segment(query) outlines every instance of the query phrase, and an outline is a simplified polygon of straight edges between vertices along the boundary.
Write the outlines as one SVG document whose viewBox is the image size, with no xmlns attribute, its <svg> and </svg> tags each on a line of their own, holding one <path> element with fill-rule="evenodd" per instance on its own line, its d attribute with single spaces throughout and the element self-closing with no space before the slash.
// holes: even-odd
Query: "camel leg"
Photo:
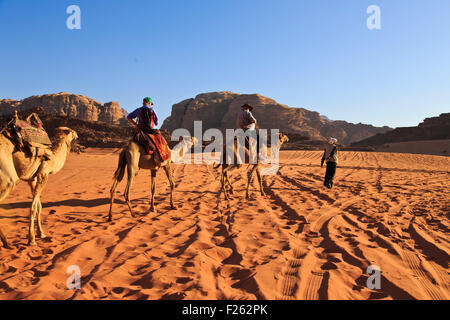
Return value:
<svg viewBox="0 0 450 320">
<path fill-rule="evenodd" d="M 221 182 L 221 190 L 219 194 L 219 198 L 220 197 L 220 193 L 223 192 L 226 200 L 229 200 L 228 191 L 226 189 L 226 177 L 228 173 L 228 167 L 224 167 L 223 169 L 222 167 Z"/>
<path fill-rule="evenodd" d="M 7 197 L 12 190 L 14 188 L 15 184 L 12 179 L 8 178 L 1 174 L 0 179 L 0 201 L 1 201 Z M 5 248 L 9 248 L 6 237 L 0 228 L 0 240 Z"/>
<path fill-rule="evenodd" d="M 28 245 L 36 245 L 35 234 L 35 220 L 38 209 L 37 210 L 38 200 L 36 195 L 37 185 L 36 181 L 34 181 L 29 183 L 30 185 L 33 196 L 33 198 L 30 210 L 30 221 L 29 228 Z"/>
<path fill-rule="evenodd" d="M 136 216 L 133 211 L 131 207 L 131 204 L 129 196 L 130 191 L 131 187 L 134 177 L 130 177 L 130 175 L 128 178 L 127 185 L 126 187 L 124 197 L 125 195 L 125 200 L 126 202 L 132 217 L 136 217 Z"/>
<path fill-rule="evenodd" d="M 173 201 L 173 193 L 175 186 L 173 179 L 173 176 L 171 167 L 170 162 L 169 164 L 163 167 L 169 181 L 170 185 L 170 190 L 171 188 L 170 195 L 170 203 L 171 209 L 176 209 L 176 208 Z"/>
<path fill-rule="evenodd" d="M 1 229 L 0 230 L 0 239 L 3 244 L 3 245 L 5 248 L 9 248 L 9 246 L 7 242 L 7 240 Z"/>
<path fill-rule="evenodd" d="M 13 189 L 15 185 L 16 184 L 12 181 L 9 182 L 5 184 L 1 182 L 0 193 L 0 201 L 4 200 L 10 193 Z M 1 180 L 4 177 L 0 177 Z"/>
<path fill-rule="evenodd" d="M 125 199 L 129 209 L 132 216 L 133 217 L 137 217 L 137 216 L 133 211 L 131 207 L 130 193 L 131 189 L 134 179 L 137 174 L 139 170 L 139 161 L 140 157 L 139 150 L 140 149 L 132 150 L 129 149 L 126 153 L 125 158 L 126 156 L 127 170 L 127 176 L 128 176 L 126 189 L 125 190 Z"/>
<path fill-rule="evenodd" d="M 221 185 L 218 192 L 218 199 L 220 199 L 221 194 L 223 191 L 223 175 L 224 177 L 223 166 L 222 169 L 220 173 L 220 179 Z"/>
<path fill-rule="evenodd" d="M 112 209 L 114 202 L 115 194 L 118 183 L 118 181 L 119 180 L 115 179 L 111 188 L 110 193 L 110 208 L 108 218 L 108 220 L 106 221 L 111 222 L 112 220 Z"/>
<path fill-rule="evenodd" d="M 36 194 L 37 200 L 36 206 L 37 230 L 37 234 L 38 238 L 42 239 L 46 238 L 46 236 L 44 232 L 42 227 L 41 214 L 42 211 L 41 194 L 45 187 L 47 183 L 48 179 L 48 175 L 42 173 L 37 176 L 37 180 L 36 183 L 34 187 L 35 191 L 33 192 Z M 45 170 L 44 167 L 41 167 L 41 170 Z"/>
<path fill-rule="evenodd" d="M 40 198 L 37 207 L 38 211 L 37 212 L 37 237 L 41 239 L 45 239 L 47 237 L 43 230 L 41 216 L 42 208 L 42 204 Z"/>
<path fill-rule="evenodd" d="M 154 201 L 156 189 L 156 177 L 157 171 L 155 170 L 151 170 L 151 206 L 150 211 L 156 213 L 155 207 L 154 205 Z"/>
<path fill-rule="evenodd" d="M 48 176 L 43 174 L 44 175 L 38 175 L 38 177 L 29 183 L 32 192 L 33 198 L 32 205 L 30 211 L 30 216 L 31 222 L 30 220 L 29 241 L 29 245 L 35 245 L 36 243 L 35 239 L 34 220 L 36 219 L 37 230 L 37 234 L 39 238 L 45 238 L 46 236 L 43 230 L 41 218 L 42 206 L 40 198 L 43 190 L 48 180 Z"/>
<path fill-rule="evenodd" d="M 228 171 L 226 171 L 225 174 L 225 178 L 230 188 L 229 192 L 230 194 L 234 194 L 234 192 L 233 187 L 229 179 Z"/>
<path fill-rule="evenodd" d="M 260 187 L 260 191 L 262 196 L 265 196 L 266 195 L 263 189 L 263 179 L 261 174 L 259 165 L 258 164 L 256 171 Z"/>
<path fill-rule="evenodd" d="M 3 201 L 10 193 L 15 187 L 16 183 L 19 179 L 17 175 L 12 161 L 6 161 L 6 159 L 10 159 L 11 155 L 7 155 L 1 154 L 0 157 L 0 166 L 2 169 L 0 172 L 0 201 Z M 5 248 L 9 248 L 9 246 L 6 237 L 0 228 L 0 240 Z"/>
<path fill-rule="evenodd" d="M 127 204 L 132 217 L 136 217 L 131 207 L 130 196 L 129 197 L 131 188 L 135 175 L 135 171 L 134 171 L 132 166 L 128 166 L 128 175 L 127 184 L 124 195 L 125 196 L 125 200 Z"/>
<path fill-rule="evenodd" d="M 249 196 L 250 191 L 250 187 L 252 183 L 254 174 L 257 167 L 255 166 L 254 165 L 251 169 L 251 170 L 248 177 L 248 181 L 246 193 L 246 198 L 249 199 L 250 195 Z"/>
<path fill-rule="evenodd" d="M 1 167 L 0 174 L 0 201 L 3 201 L 10 193 L 14 188 L 19 179 L 15 170 L 12 159 L 10 161 L 6 161 L 6 159 L 11 158 L 11 155 L 6 155 L 6 156 L 2 153 L 0 156 L 0 169 Z"/>
</svg>

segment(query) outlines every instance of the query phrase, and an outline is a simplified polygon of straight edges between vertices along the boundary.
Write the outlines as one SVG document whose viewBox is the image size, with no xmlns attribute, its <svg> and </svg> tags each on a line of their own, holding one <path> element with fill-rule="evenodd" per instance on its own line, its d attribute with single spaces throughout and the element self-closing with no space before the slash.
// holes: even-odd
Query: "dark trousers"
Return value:
<svg viewBox="0 0 450 320">
<path fill-rule="evenodd" d="M 335 176 L 336 170 L 337 165 L 336 162 L 329 161 L 328 163 L 327 161 L 327 167 L 325 176 L 324 181 L 324 186 L 331 189 L 333 186 L 333 181 Z"/>
</svg>

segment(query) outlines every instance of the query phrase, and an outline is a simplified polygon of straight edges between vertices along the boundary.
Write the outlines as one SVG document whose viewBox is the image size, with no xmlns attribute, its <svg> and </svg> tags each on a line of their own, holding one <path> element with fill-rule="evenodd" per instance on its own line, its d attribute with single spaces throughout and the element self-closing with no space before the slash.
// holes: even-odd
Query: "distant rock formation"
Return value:
<svg viewBox="0 0 450 320">
<path fill-rule="evenodd" d="M 19 101 L 8 99 L 0 100 L 0 116 L 8 116 L 15 110 L 21 112 L 40 107 L 48 114 L 53 114 L 88 121 L 98 121 L 118 125 L 126 123 L 125 119 L 127 112 L 121 108 L 117 102 L 108 102 L 103 105 L 96 101 L 85 96 L 67 93 L 59 93 L 57 94 L 48 94 L 40 96 L 33 96 Z"/>
<path fill-rule="evenodd" d="M 354 124 L 343 121 L 331 121 L 315 112 L 302 108 L 294 108 L 278 103 L 274 100 L 257 94 L 239 94 L 231 92 L 215 92 L 196 95 L 194 99 L 188 99 L 173 105 L 171 116 L 164 121 L 162 128 L 171 132 L 175 129 L 180 128 L 188 129 L 193 134 L 194 120 L 202 120 L 204 130 L 215 128 L 222 130 L 236 127 L 236 118 L 241 106 L 246 103 L 254 107 L 253 114 L 257 118 L 259 127 L 266 129 L 279 129 L 283 132 L 296 134 L 306 137 L 311 140 L 325 140 L 331 136 L 338 138 L 340 143 L 347 144 L 367 138 L 379 133 L 383 133 L 392 129 L 388 127 L 378 127 L 362 124 Z"/>
<path fill-rule="evenodd" d="M 85 147 L 108 148 L 117 148 L 125 146 L 133 136 L 135 132 L 135 129 L 129 125 L 125 126 L 114 125 L 102 122 L 95 122 L 78 119 L 67 116 L 47 113 L 42 107 L 38 107 L 24 111 L 19 113 L 20 118 L 24 119 L 33 112 L 38 114 L 43 123 L 45 129 L 51 138 L 54 137 L 57 127 L 68 127 L 76 131 L 79 137 L 77 141 L 79 144 L 77 148 L 82 150 Z M 171 148 L 178 143 L 177 142 L 171 141 L 169 133 L 162 129 L 162 134 L 168 142 Z M 0 123 L 3 127 L 10 118 L 7 116 L 0 116 Z"/>
<path fill-rule="evenodd" d="M 423 122 L 419 124 L 419 127 L 425 128 L 426 127 L 445 128 L 448 128 L 450 125 L 450 113 L 444 113 L 437 117 L 427 118 L 423 121 Z M 450 131 L 447 131 L 448 135 L 450 135 Z"/>
<path fill-rule="evenodd" d="M 381 146 L 387 143 L 432 140 L 443 140 L 450 139 L 450 113 L 440 114 L 439 117 L 428 118 L 426 119 L 416 127 L 403 127 L 392 130 L 383 134 L 378 134 L 374 136 L 352 144 L 352 146 Z"/>
</svg>

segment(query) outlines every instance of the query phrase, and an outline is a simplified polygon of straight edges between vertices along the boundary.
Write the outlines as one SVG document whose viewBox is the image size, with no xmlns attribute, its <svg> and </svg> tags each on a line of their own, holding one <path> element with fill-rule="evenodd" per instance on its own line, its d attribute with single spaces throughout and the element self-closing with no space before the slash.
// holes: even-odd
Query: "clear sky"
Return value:
<svg viewBox="0 0 450 320">
<path fill-rule="evenodd" d="M 128 111 L 140 106 L 143 97 L 152 96 L 160 120 L 170 115 L 172 104 L 205 92 L 230 90 L 239 93 L 258 93 L 293 107 L 302 107 L 320 112 L 332 119 L 396 127 L 416 125 L 425 118 L 450 111 L 450 0 L 444 0 L 164 0 L 38 0 L 0 0 L 0 98 L 22 99 L 29 96 L 48 93 L 67 92 L 86 95 L 100 102 L 117 101 Z M 373 3 L 381 8 L 381 30 L 370 30 L 366 27 L 367 7 Z M 73 3 L 81 8 L 81 30 L 68 30 L 66 8 Z"/>
</svg>

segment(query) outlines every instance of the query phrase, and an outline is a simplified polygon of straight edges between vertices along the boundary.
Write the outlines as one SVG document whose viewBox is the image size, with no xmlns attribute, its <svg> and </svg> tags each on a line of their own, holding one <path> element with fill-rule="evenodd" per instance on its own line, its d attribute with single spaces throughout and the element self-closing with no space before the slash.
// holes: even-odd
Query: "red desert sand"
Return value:
<svg viewBox="0 0 450 320">
<path fill-rule="evenodd" d="M 387 153 L 341 152 L 334 188 L 330 191 L 322 186 L 324 169 L 320 167 L 321 152 L 285 151 L 281 152 L 281 166 L 278 175 L 265 177 L 264 186 L 268 196 L 261 197 L 256 188 L 256 178 L 251 199 L 245 201 L 246 167 L 232 172 L 231 179 L 235 186 L 235 194 L 229 202 L 216 199 L 220 184 L 218 172 L 210 165 L 175 165 L 175 202 L 179 209 L 169 210 L 169 186 L 163 171 L 158 172 L 157 193 L 157 213 L 149 213 L 149 171 L 141 170 L 131 192 L 134 207 L 140 218 L 132 219 L 121 194 L 117 197 L 112 224 L 106 222 L 109 205 L 109 190 L 117 163 L 118 150 L 92 149 L 83 155 L 71 154 L 63 171 L 51 177 L 42 197 L 45 230 L 50 238 L 39 241 L 36 247 L 26 247 L 31 196 L 26 183 L 21 182 L 1 206 L 0 222 L 13 249 L 0 248 L 0 299 L 450 299 L 449 253 L 450 157 Z M 67 290 L 68 268 L 75 264 L 81 269 L 81 290 Z M 379 290 L 367 288 L 368 268 L 371 264 L 381 268 L 381 286 Z M 125 186 L 124 180 L 117 189 L 122 193 Z"/>
</svg>

